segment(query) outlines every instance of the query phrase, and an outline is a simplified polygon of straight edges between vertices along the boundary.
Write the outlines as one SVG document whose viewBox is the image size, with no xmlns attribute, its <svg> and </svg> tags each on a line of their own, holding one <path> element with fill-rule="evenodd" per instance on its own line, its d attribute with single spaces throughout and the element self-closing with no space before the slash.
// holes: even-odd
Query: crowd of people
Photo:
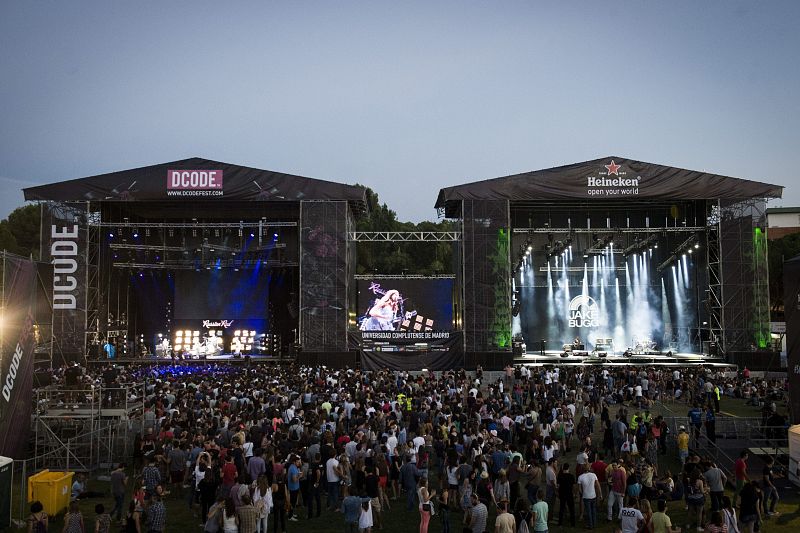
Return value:
<svg viewBox="0 0 800 533">
<path fill-rule="evenodd" d="M 52 377 L 53 385 L 77 389 L 95 384 L 113 389 L 125 383 L 145 383 L 127 390 L 128 401 L 143 401 L 142 425 L 130 457 L 110 474 L 114 509 L 97 508 L 97 524 L 112 519 L 132 533 L 172 531 L 169 510 L 179 504 L 195 512 L 207 533 L 251 533 L 286 532 L 288 522 L 329 520 L 337 512 L 347 531 L 369 531 L 384 527 L 386 512 L 396 505 L 417 513 L 419 532 L 424 533 L 435 519 L 445 533 L 453 528 L 476 532 L 548 531 L 552 526 L 583 523 L 589 530 L 602 525 L 602 514 L 624 533 L 673 531 L 669 507 L 688 506 L 688 526 L 715 533 L 757 530 L 774 506 L 778 493 L 770 490 L 771 474 L 752 482 L 737 460 L 734 498 L 724 496 L 725 475 L 712 458 L 703 456 L 701 441 L 714 441 L 713 422 L 722 396 L 747 398 L 775 411 L 787 385 L 781 380 L 753 380 L 748 372 L 719 372 L 711 368 L 678 369 L 619 367 L 510 367 L 491 379 L 482 372 L 363 372 L 352 369 L 189 364 L 169 366 L 108 367 L 91 371 L 58 370 Z M 666 400 L 686 402 L 689 429 L 672 427 L 663 416 L 654 414 L 655 403 Z M 86 530 L 71 508 L 65 529 L 68 533 Z M 42 519 L 32 508 L 31 527 Z M 64 398 L 65 403 L 80 405 L 80 398 Z M 108 395 L 107 402 L 123 401 L 119 396 Z"/>
</svg>

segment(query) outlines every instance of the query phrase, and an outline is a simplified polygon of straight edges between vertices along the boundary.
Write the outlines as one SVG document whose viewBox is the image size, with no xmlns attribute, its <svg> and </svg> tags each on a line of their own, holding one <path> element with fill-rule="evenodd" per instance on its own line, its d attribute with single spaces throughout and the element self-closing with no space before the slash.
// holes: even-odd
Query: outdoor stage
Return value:
<svg viewBox="0 0 800 533">
<path fill-rule="evenodd" d="M 622 355 L 611 355 L 604 357 L 598 357 L 588 352 L 582 352 L 578 354 L 570 354 L 565 357 L 561 356 L 563 352 L 546 350 L 542 356 L 540 352 L 528 352 L 524 354 L 515 356 L 514 363 L 529 366 L 555 365 L 560 366 L 579 366 L 584 365 L 617 367 L 622 366 L 665 366 L 672 367 L 679 366 L 684 367 L 703 366 L 726 367 L 735 366 L 725 362 L 724 357 L 712 356 L 702 354 L 686 353 L 633 355 L 629 357 Z"/>
<path fill-rule="evenodd" d="M 442 188 L 435 205 L 442 217 L 453 220 L 451 231 L 356 231 L 357 221 L 366 217 L 368 206 L 365 188 L 198 158 L 186 159 L 24 189 L 26 200 L 42 202 L 42 257 L 39 267 L 49 319 L 36 319 L 54 367 L 74 361 L 107 362 L 96 356 L 115 351 L 119 365 L 146 361 L 172 365 L 173 359 L 133 359 L 129 354 L 172 350 L 200 352 L 200 345 L 229 353 L 237 350 L 295 354 L 298 364 L 398 369 L 501 368 L 513 361 L 534 364 L 682 365 L 723 364 L 722 356 L 753 349 L 766 350 L 770 339 L 765 199 L 781 197 L 781 186 L 610 156 L 599 159 Z M 432 273 L 365 272 L 356 254 L 370 243 L 452 243 L 454 261 Z M 518 343 L 560 348 L 566 341 L 588 355 L 560 357 L 562 351 L 516 355 Z M 203 361 L 268 363 L 285 359 L 252 355 L 250 359 L 221 355 Z M 598 359 L 587 353 L 623 353 L 623 348 L 638 355 Z"/>
</svg>

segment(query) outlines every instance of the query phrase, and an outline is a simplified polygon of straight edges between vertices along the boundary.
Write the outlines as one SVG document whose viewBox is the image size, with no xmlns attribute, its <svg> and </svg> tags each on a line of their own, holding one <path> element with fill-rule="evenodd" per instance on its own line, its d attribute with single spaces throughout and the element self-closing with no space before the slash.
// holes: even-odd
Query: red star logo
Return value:
<svg viewBox="0 0 800 533">
<path fill-rule="evenodd" d="M 607 173 L 609 176 L 613 174 L 619 176 L 618 171 L 621 166 L 622 165 L 615 164 L 614 160 L 612 160 L 610 164 L 606 165 L 604 165 L 608 172 Z"/>
</svg>

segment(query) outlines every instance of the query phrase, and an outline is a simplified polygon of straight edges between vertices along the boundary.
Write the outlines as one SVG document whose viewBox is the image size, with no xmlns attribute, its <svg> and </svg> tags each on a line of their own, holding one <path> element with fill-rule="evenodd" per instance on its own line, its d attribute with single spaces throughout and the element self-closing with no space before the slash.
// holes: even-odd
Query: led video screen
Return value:
<svg viewBox="0 0 800 533">
<path fill-rule="evenodd" d="M 370 280 L 358 280 L 357 285 L 356 307 L 354 311 L 356 318 L 351 326 L 361 331 L 407 331 L 412 332 L 435 331 L 451 331 L 453 327 L 453 279 L 383 279 L 377 278 Z"/>
<path fill-rule="evenodd" d="M 518 315 L 513 318 L 512 332 L 521 335 L 529 350 L 561 350 L 566 345 L 589 351 L 596 349 L 611 353 L 622 353 L 629 349 L 632 353 L 698 350 L 703 332 L 701 310 L 704 287 L 698 280 L 704 277 L 705 262 L 701 254 L 680 254 L 676 260 L 669 260 L 660 248 L 625 256 L 607 249 L 604 253 L 586 258 L 568 248 L 564 254 L 548 259 L 541 254 L 530 254 L 514 278 L 514 287 L 518 301 Z M 656 267 L 669 261 L 660 272 Z"/>
<path fill-rule="evenodd" d="M 178 319 L 254 319 L 266 317 L 268 311 L 269 277 L 266 271 L 252 270 L 236 272 L 229 269 L 213 269 L 201 271 L 178 271 L 175 276 L 175 294 L 174 317 Z"/>
</svg>

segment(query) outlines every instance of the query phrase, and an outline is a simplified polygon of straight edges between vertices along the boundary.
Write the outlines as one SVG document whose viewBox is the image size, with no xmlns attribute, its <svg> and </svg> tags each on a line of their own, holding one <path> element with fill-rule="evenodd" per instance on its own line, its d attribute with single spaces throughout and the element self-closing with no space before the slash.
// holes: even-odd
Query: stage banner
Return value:
<svg viewBox="0 0 800 533">
<path fill-rule="evenodd" d="M 399 331 L 361 331 L 349 333 L 350 348 L 356 350 L 360 353 L 361 368 L 365 370 L 378 370 L 382 369 L 399 370 L 443 370 L 464 368 L 463 340 L 461 332 L 443 331 L 413 332 Z"/>
<path fill-rule="evenodd" d="M 35 342 L 33 305 L 37 272 L 35 263 L 28 259 L 15 257 L 3 254 L 3 294 L 0 336 L 0 426 L 0 455 L 21 459 L 26 459 L 30 424 L 33 375 L 33 362 Z"/>
<path fill-rule="evenodd" d="M 347 344 L 347 300 L 349 280 L 348 270 L 347 233 L 352 222 L 348 203 L 343 201 L 301 201 L 301 227 L 300 278 L 300 343 L 304 352 L 345 352 Z"/>
<path fill-rule="evenodd" d="M 784 305 L 786 325 L 787 361 L 789 379 L 790 411 L 792 423 L 796 424 L 800 423 L 800 255 L 784 263 Z"/>
<path fill-rule="evenodd" d="M 86 203 L 66 204 L 45 204 L 42 215 L 42 261 L 52 264 L 52 328 L 54 365 L 59 366 L 67 362 L 82 360 L 85 354 L 87 303 L 87 280 L 88 220 Z"/>
</svg>

